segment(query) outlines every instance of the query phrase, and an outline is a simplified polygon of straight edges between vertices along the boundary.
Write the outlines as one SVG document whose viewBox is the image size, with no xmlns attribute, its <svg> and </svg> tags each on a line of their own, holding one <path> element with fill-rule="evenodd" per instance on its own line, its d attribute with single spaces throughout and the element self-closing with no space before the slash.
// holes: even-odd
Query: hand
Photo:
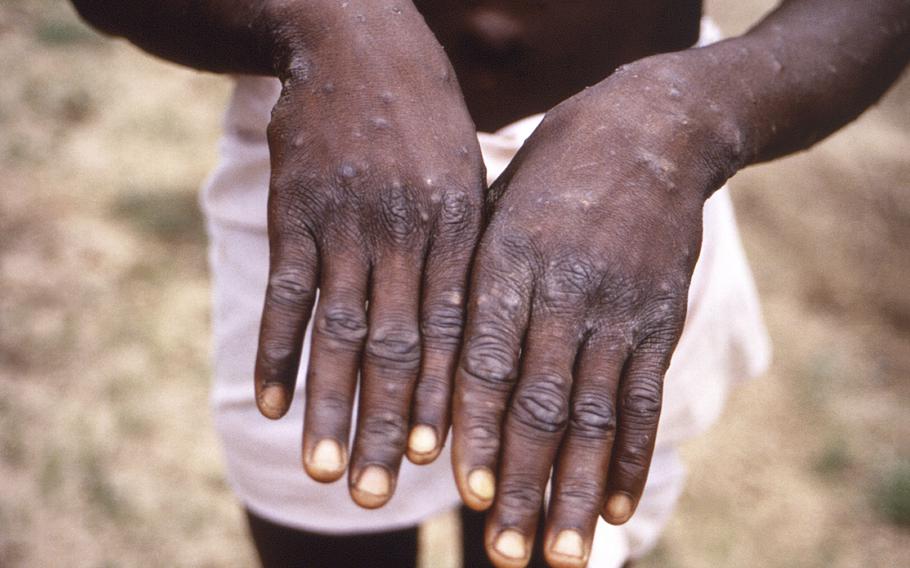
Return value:
<svg viewBox="0 0 910 568">
<path fill-rule="evenodd" d="M 277 419 L 287 411 L 293 394 L 305 330 L 319 289 L 307 380 L 303 451 L 304 468 L 315 480 L 327 482 L 341 478 L 350 460 L 349 486 L 353 499 L 364 508 L 380 507 L 391 497 L 404 450 L 414 463 L 428 463 L 437 457 L 448 429 L 451 386 L 461 334 L 467 270 L 479 230 L 484 171 L 474 128 L 447 58 L 413 6 L 350 2 L 342 17 L 320 30 L 314 49 L 293 60 L 268 130 L 272 169 L 269 205 L 270 273 L 261 326 L 255 376 L 257 402 L 263 415 Z M 347 448 L 358 373 L 361 377 L 359 416 L 352 452 Z"/>
<path fill-rule="evenodd" d="M 632 516 L 645 484 L 660 413 L 662 380 L 685 321 L 688 284 L 700 249 L 702 204 L 707 195 L 722 184 L 734 162 L 722 135 L 727 127 L 698 91 L 696 78 L 671 55 L 634 64 L 552 110 L 490 190 L 492 214 L 475 258 L 463 351 L 456 379 L 453 456 L 456 479 L 465 503 L 479 511 L 490 507 L 485 540 L 490 558 L 499 566 L 526 565 L 552 467 L 554 474 L 543 545 L 549 563 L 555 566 L 584 566 L 598 514 L 617 525 Z"/>
</svg>

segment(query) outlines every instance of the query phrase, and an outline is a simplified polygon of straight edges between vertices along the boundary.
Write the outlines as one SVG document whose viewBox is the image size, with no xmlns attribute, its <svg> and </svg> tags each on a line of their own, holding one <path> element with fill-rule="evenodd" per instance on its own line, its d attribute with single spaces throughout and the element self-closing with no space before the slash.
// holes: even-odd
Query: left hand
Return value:
<svg viewBox="0 0 910 568">
<path fill-rule="evenodd" d="M 499 566 L 524 566 L 528 561 L 547 482 L 554 467 L 554 479 L 543 546 L 551 566 L 583 566 L 587 560 L 598 514 L 617 525 L 631 517 L 644 488 L 658 425 L 663 377 L 685 321 L 688 286 L 700 250 L 703 200 L 732 173 L 736 152 L 724 140 L 732 127 L 696 87 L 698 80 L 680 71 L 680 55 L 652 57 L 631 65 L 552 110 L 491 189 L 491 218 L 475 258 L 468 319 L 456 384 L 453 454 L 456 481 L 465 503 L 479 511 L 491 506 L 485 542 L 492 561 Z"/>
</svg>

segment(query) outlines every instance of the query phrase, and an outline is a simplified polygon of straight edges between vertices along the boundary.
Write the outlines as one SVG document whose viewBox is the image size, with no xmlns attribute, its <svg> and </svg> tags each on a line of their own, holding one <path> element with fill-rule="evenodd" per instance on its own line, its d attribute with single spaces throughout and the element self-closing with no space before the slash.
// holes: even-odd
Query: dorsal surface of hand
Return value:
<svg viewBox="0 0 910 568">
<path fill-rule="evenodd" d="M 553 481 L 542 545 L 551 566 L 585 566 L 598 516 L 620 525 L 632 515 L 645 485 L 660 413 L 663 377 L 685 321 L 689 281 L 700 250 L 703 200 L 728 176 L 727 141 L 717 139 L 725 124 L 700 102 L 701 94 L 668 64 L 652 65 L 647 59 L 622 68 L 603 83 L 565 101 L 549 112 L 489 192 L 490 217 L 474 260 L 467 321 L 454 402 L 453 458 L 456 480 L 466 504 L 481 511 L 488 508 L 486 547 L 496 566 L 519 567 L 528 563 L 548 481 Z"/>
<path fill-rule="evenodd" d="M 362 507 L 381 507 L 393 494 L 397 472 L 406 449 L 413 462 L 426 463 L 437 457 L 448 429 L 450 388 L 460 336 L 468 265 L 479 230 L 484 171 L 475 132 L 452 69 L 442 49 L 415 10 L 377 3 L 348 1 L 338 21 L 324 21 L 307 39 L 311 49 L 291 62 L 268 130 L 272 169 L 269 205 L 270 275 L 262 321 L 256 371 L 257 400 L 262 413 L 276 419 L 287 411 L 297 376 L 304 333 L 315 304 L 312 346 L 307 378 L 303 454 L 306 471 L 319 481 L 335 481 L 349 468 L 350 494 Z M 359 376 L 360 404 L 353 449 L 348 447 L 352 409 Z"/>
</svg>

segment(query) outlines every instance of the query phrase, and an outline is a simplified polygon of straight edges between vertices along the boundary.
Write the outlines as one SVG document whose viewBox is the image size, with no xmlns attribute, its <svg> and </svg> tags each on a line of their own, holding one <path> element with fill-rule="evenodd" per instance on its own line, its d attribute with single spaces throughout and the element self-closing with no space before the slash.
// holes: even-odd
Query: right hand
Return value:
<svg viewBox="0 0 910 568">
<path fill-rule="evenodd" d="M 461 336 L 468 266 L 478 234 L 485 173 L 476 134 L 448 59 L 412 4 L 400 1 L 396 7 L 353 1 L 308 37 L 310 50 L 292 61 L 268 129 L 272 168 L 268 212 L 270 267 L 255 370 L 256 399 L 261 413 L 274 420 L 286 414 L 294 391 L 305 331 L 319 290 L 307 377 L 303 453 L 304 467 L 312 478 L 326 483 L 341 478 L 350 461 L 349 486 L 354 501 L 367 508 L 381 507 L 391 497 L 403 453 L 416 463 L 429 463 L 438 456 L 448 429 L 452 379 Z M 361 378 L 358 422 L 352 451 L 347 447 L 358 374 Z"/>
</svg>

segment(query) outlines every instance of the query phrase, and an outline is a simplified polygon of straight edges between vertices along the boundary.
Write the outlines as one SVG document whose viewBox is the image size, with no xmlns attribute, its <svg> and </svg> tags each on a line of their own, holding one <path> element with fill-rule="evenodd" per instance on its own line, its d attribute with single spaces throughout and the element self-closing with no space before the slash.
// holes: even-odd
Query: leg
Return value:
<svg viewBox="0 0 910 568">
<path fill-rule="evenodd" d="M 373 568 L 415 568 L 417 556 L 417 527 L 390 532 L 350 535 L 329 535 L 306 532 L 280 525 L 264 519 L 247 510 L 247 515 L 251 535 L 264 568 L 355 568 L 366 566 Z"/>
</svg>

